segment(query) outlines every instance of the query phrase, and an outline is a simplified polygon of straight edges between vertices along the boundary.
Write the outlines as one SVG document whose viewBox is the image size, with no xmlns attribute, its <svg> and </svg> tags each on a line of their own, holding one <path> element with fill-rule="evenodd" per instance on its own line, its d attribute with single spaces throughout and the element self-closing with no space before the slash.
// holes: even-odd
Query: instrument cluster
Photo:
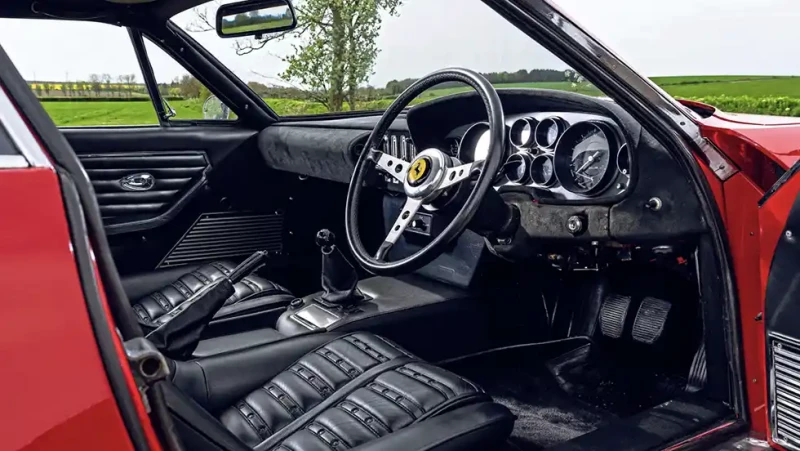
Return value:
<svg viewBox="0 0 800 451">
<path fill-rule="evenodd" d="M 592 198 L 605 194 L 618 194 L 624 191 L 630 182 L 630 153 L 622 134 L 614 122 L 602 116 L 580 113 L 532 113 L 508 117 L 506 126 L 508 135 L 505 161 L 495 181 L 495 187 L 512 186 L 524 186 L 547 192 L 554 198 L 570 200 Z M 490 148 L 488 122 L 479 122 L 468 126 L 462 135 L 463 126 L 453 131 L 448 137 L 461 134 L 456 157 L 463 162 L 484 161 Z"/>
</svg>

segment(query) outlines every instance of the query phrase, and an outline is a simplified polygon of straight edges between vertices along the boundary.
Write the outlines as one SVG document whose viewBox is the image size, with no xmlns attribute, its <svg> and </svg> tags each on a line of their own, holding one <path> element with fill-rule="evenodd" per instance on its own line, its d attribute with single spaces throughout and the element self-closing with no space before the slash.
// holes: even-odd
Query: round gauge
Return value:
<svg viewBox="0 0 800 451">
<path fill-rule="evenodd" d="M 538 146 L 545 149 L 549 149 L 553 148 L 566 128 L 567 124 L 563 119 L 554 116 L 543 120 L 535 127 L 535 141 Z"/>
<path fill-rule="evenodd" d="M 490 150 L 491 140 L 488 123 L 483 122 L 479 122 L 469 128 L 462 137 L 457 155 L 459 160 L 463 162 L 476 162 L 485 160 Z"/>
<path fill-rule="evenodd" d="M 510 142 L 515 146 L 521 148 L 529 148 L 534 145 L 535 137 L 535 131 L 538 121 L 532 118 L 522 118 L 515 121 L 510 128 L 509 137 Z"/>
<path fill-rule="evenodd" d="M 616 157 L 617 144 L 615 134 L 608 124 L 601 122 L 581 122 L 572 126 L 564 132 L 557 145 L 554 154 L 555 174 L 564 188 L 571 192 L 579 194 L 589 194 L 597 192 L 606 187 L 614 173 L 611 169 Z"/>
<path fill-rule="evenodd" d="M 446 153 L 451 156 L 457 156 L 460 143 L 459 139 L 455 137 L 451 137 L 446 139 L 446 149 L 447 147 Z"/>
<path fill-rule="evenodd" d="M 630 176 L 630 155 L 627 144 L 623 144 L 618 151 L 616 163 L 618 168 L 619 172 L 627 176 Z"/>
<path fill-rule="evenodd" d="M 510 156 L 506 161 L 503 167 L 503 171 L 508 180 L 515 183 L 526 184 L 529 180 L 529 170 L 532 160 L 531 154 L 525 153 L 518 153 Z"/>
<path fill-rule="evenodd" d="M 530 168 L 530 177 L 535 184 L 542 186 L 550 186 L 554 184 L 556 180 L 552 156 L 548 155 L 540 155 L 533 159 Z"/>
</svg>

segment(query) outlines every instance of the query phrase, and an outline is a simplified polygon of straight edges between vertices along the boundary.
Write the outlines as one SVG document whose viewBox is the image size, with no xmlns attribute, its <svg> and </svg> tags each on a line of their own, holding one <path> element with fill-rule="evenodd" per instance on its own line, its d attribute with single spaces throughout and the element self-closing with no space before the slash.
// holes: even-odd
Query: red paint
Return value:
<svg viewBox="0 0 800 451">
<path fill-rule="evenodd" d="M 25 169 L 21 170 L 0 170 L 0 231 L 0 286 L 4 287 L 0 301 L 0 359 L 4 362 L 0 377 L 0 399 L 7 408 L 2 411 L 3 449 L 26 451 L 64 449 L 131 450 L 132 446 L 111 392 L 95 342 L 76 268 L 57 178 L 51 169 Z"/>
<path fill-rule="evenodd" d="M 729 421 L 689 438 L 669 447 L 664 449 L 664 451 L 674 451 L 696 447 L 703 439 L 717 433 L 720 433 L 733 426 L 736 425 L 736 421 Z"/>
<path fill-rule="evenodd" d="M 738 173 L 724 183 L 725 202 L 727 215 L 726 225 L 739 302 L 745 385 L 752 432 L 758 438 L 765 439 L 768 429 L 768 419 L 765 359 L 765 334 L 763 321 L 756 321 L 756 317 L 764 310 L 764 296 L 762 290 L 762 280 L 758 265 L 760 255 L 760 232 L 758 203 L 764 193 L 757 187 L 742 173 Z"/>
</svg>

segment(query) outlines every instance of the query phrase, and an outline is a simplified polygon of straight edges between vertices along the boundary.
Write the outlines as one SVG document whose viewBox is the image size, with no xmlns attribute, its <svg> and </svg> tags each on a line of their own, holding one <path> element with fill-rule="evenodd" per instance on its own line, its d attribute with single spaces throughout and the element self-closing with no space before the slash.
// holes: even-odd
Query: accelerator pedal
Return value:
<svg viewBox="0 0 800 451">
<path fill-rule="evenodd" d="M 700 390 L 705 386 L 707 378 L 706 349 L 703 342 L 694 356 L 690 370 L 685 391 L 690 393 L 694 393 Z"/>
<path fill-rule="evenodd" d="M 669 302 L 651 297 L 646 297 L 642 301 L 634 321 L 632 329 L 632 336 L 635 341 L 646 344 L 653 344 L 660 338 L 663 333 L 667 319 L 672 306 Z"/>
<path fill-rule="evenodd" d="M 614 294 L 610 294 L 606 299 L 600 310 L 599 323 L 602 334 L 607 337 L 616 339 L 621 337 L 623 333 L 626 319 L 631 302 L 631 297 Z"/>
</svg>

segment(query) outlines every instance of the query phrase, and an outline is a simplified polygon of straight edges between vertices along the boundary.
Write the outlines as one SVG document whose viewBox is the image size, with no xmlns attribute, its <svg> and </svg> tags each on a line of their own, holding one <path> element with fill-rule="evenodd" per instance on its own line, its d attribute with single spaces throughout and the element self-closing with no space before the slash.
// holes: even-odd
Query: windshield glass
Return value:
<svg viewBox="0 0 800 451">
<path fill-rule="evenodd" d="M 346 111 L 386 109 L 393 99 L 416 79 L 441 68 L 458 66 L 480 71 L 494 84 L 500 87 L 536 87 L 574 91 L 595 95 L 598 91 L 569 69 L 564 63 L 478 0 L 380 0 L 374 1 L 300 0 L 294 1 L 299 25 L 293 31 L 268 35 L 263 39 L 247 38 L 223 39 L 217 35 L 214 25 L 217 7 L 228 2 L 215 0 L 178 14 L 173 20 L 247 83 L 280 115 L 302 115 Z M 468 89 L 461 84 L 439 85 L 422 95 L 415 103 Z"/>
</svg>

